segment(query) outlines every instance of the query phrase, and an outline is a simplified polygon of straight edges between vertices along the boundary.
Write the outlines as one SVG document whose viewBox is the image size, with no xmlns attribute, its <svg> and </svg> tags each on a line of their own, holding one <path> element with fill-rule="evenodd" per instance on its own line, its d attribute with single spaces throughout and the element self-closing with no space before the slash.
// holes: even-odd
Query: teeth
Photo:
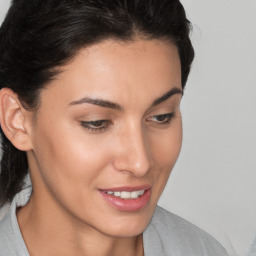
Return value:
<svg viewBox="0 0 256 256">
<path fill-rule="evenodd" d="M 119 197 L 121 196 L 121 192 L 114 192 L 114 196 Z"/>
<path fill-rule="evenodd" d="M 143 190 L 139 190 L 138 192 L 140 196 L 144 194 L 145 191 Z"/>
<path fill-rule="evenodd" d="M 110 191 L 105 192 L 110 195 L 124 199 L 135 199 L 143 195 L 145 191 L 146 190 L 137 190 L 139 191 L 134 191 L 130 192 L 126 191 L 114 191 L 116 192 Z"/>
<path fill-rule="evenodd" d="M 122 191 L 121 194 L 120 198 L 121 197 L 123 199 L 127 199 L 131 198 L 131 193 L 130 192 Z"/>
<path fill-rule="evenodd" d="M 133 198 L 138 198 L 139 194 L 139 191 L 134 191 L 130 193 L 130 197 Z"/>
</svg>

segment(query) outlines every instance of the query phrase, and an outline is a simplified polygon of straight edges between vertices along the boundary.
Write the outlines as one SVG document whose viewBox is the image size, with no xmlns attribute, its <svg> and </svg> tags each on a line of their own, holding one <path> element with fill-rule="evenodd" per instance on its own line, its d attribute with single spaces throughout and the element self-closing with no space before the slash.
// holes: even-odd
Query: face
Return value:
<svg viewBox="0 0 256 256">
<path fill-rule="evenodd" d="M 31 132 L 31 137 L 33 148 L 28 153 L 29 165 L 34 188 L 32 198 L 53 215 L 67 216 L 81 226 L 111 236 L 126 237 L 138 235 L 146 228 L 152 216 L 158 200 L 163 190 L 180 151 L 182 136 L 182 126 L 179 106 L 182 92 L 180 63 L 177 48 L 173 45 L 156 40 L 138 40 L 128 43 L 123 43 L 109 40 L 89 47 L 80 51 L 71 63 L 67 65 L 53 82 L 41 92 L 41 103 L 35 119 L 32 123 Z"/>
</svg>

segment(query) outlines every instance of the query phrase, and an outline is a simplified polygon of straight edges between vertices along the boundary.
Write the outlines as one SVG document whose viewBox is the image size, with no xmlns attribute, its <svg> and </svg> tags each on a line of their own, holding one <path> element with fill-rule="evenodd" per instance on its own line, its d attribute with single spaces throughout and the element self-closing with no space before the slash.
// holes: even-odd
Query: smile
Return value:
<svg viewBox="0 0 256 256">
<path fill-rule="evenodd" d="M 132 192 L 124 191 L 108 191 L 104 193 L 107 193 L 109 195 L 110 195 L 123 199 L 136 199 L 142 196 L 145 192 L 145 190 L 139 190 L 135 191 L 130 191 Z"/>
<path fill-rule="evenodd" d="M 126 212 L 130 212 L 137 211 L 145 207 L 148 203 L 150 199 L 151 195 L 151 186 L 147 185 L 143 185 L 145 186 L 133 187 L 128 187 L 110 188 L 102 190 L 98 190 L 107 204 L 112 207 L 119 211 Z"/>
</svg>

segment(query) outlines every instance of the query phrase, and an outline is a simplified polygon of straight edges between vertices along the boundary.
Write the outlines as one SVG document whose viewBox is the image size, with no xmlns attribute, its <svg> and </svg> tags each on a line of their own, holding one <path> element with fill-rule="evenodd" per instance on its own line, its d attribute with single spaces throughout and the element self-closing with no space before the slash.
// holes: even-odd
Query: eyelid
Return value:
<svg viewBox="0 0 256 256">
<path fill-rule="evenodd" d="M 107 119 L 94 119 L 92 120 L 84 121 L 80 121 L 80 125 L 85 129 L 92 133 L 99 133 L 103 132 L 107 130 L 111 124 L 113 124 L 111 120 Z M 171 122 L 175 117 L 175 112 L 162 112 L 164 113 L 153 115 L 149 115 L 145 120 L 146 122 L 151 123 L 160 127 L 160 126 L 164 127 L 170 124 Z"/>
<path fill-rule="evenodd" d="M 80 121 L 81 126 L 85 129 L 86 129 L 91 132 L 101 132 L 106 130 L 111 125 L 111 121 L 110 120 L 106 120 L 102 119 L 103 120 L 96 120 L 84 121 Z M 99 125 L 98 127 L 97 124 L 98 122 L 99 124 Z M 103 124 L 101 125 L 100 125 L 101 123 Z"/>
<path fill-rule="evenodd" d="M 173 112 L 169 113 L 162 114 L 154 115 L 149 116 L 146 120 L 150 122 L 153 122 L 160 125 L 167 124 L 169 124 L 174 117 L 175 117 L 175 113 Z M 165 120 L 156 121 L 158 120 L 152 120 L 155 118 L 162 118 Z"/>
</svg>

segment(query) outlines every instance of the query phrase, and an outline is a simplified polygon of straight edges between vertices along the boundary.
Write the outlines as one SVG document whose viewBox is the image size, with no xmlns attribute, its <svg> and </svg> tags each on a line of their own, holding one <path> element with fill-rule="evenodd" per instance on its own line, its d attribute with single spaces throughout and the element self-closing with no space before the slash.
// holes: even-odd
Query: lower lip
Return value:
<svg viewBox="0 0 256 256">
<path fill-rule="evenodd" d="M 129 212 L 137 211 L 145 207 L 149 200 L 150 199 L 151 191 L 150 189 L 149 189 L 145 191 L 143 195 L 138 198 L 134 199 L 124 199 L 110 195 L 102 191 L 100 191 L 100 192 L 103 197 L 111 206 L 120 211 L 124 211 Z"/>
</svg>

